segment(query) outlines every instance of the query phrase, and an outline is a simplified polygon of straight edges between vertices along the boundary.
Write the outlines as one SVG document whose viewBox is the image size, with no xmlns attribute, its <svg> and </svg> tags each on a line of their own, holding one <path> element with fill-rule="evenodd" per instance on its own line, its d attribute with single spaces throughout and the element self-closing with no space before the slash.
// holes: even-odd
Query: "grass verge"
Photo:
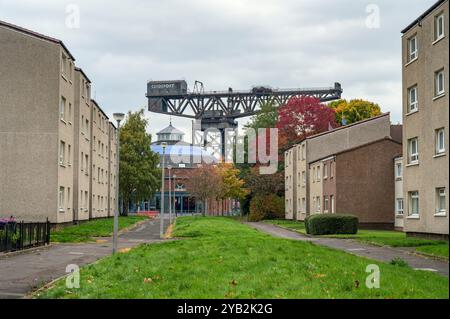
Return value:
<svg viewBox="0 0 450 319">
<path fill-rule="evenodd" d="M 418 253 L 422 253 L 446 259 L 449 259 L 449 242 L 442 240 L 436 240 L 426 239 L 407 237 L 404 232 L 394 231 L 372 230 L 359 229 L 357 234 L 351 235 L 332 235 L 320 236 L 322 237 L 341 238 L 354 239 L 366 243 L 384 246 L 399 247 L 414 247 Z M 265 222 L 293 230 L 304 234 L 306 233 L 305 229 L 304 222 L 288 220 L 269 220 Z"/>
<path fill-rule="evenodd" d="M 181 240 L 140 246 L 126 253 L 108 257 L 95 264 L 81 268 L 80 289 L 67 289 L 63 280 L 34 296 L 38 298 L 252 298 L 448 298 L 448 278 L 433 273 L 377 262 L 310 243 L 272 237 L 228 218 L 183 217 L 178 219 L 173 233 L 174 237 L 185 238 Z M 368 275 L 365 268 L 370 264 L 376 264 L 380 267 L 381 281 L 379 290 L 366 288 L 365 282 Z"/>
<path fill-rule="evenodd" d="M 95 237 L 107 237 L 112 236 L 114 218 L 106 218 L 104 219 L 100 219 L 88 221 L 80 224 L 66 227 L 52 232 L 51 235 L 51 242 L 67 243 L 86 242 L 93 241 Z M 119 219 L 119 230 L 129 227 L 140 221 L 147 219 L 149 217 L 135 216 L 121 216 Z"/>
</svg>

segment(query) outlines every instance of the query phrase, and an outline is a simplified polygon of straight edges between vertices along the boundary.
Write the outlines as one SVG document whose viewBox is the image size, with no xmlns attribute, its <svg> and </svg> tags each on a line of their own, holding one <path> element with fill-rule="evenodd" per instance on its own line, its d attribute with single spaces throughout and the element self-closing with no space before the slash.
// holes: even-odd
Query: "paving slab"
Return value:
<svg viewBox="0 0 450 319">
<path fill-rule="evenodd" d="M 91 243 L 69 244 L 53 244 L 49 247 L 44 247 L 40 249 L 35 249 L 31 251 L 0 258 L 0 299 L 8 299 L 24 297 L 27 293 L 49 282 L 66 274 L 66 267 L 71 264 L 81 266 L 92 263 L 101 258 L 108 256 L 112 254 L 112 238 L 102 238 L 100 242 Z M 159 219 L 154 220 L 149 220 L 119 235 L 118 244 L 118 249 L 131 248 L 141 244 L 161 242 L 159 235 Z M 168 225 L 168 221 L 165 221 L 165 229 Z"/>
</svg>

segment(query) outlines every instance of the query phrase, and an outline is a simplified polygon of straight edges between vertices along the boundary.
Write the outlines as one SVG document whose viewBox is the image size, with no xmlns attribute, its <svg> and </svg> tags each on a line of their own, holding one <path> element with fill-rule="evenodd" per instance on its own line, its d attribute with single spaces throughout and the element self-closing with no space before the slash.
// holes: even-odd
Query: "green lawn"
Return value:
<svg viewBox="0 0 450 319">
<path fill-rule="evenodd" d="M 393 247 L 415 247 L 417 252 L 421 252 L 440 257 L 448 258 L 449 254 L 448 249 L 449 245 L 447 241 L 434 240 L 406 237 L 405 232 L 374 230 L 366 230 L 360 229 L 356 235 L 328 235 L 322 237 L 345 238 L 355 239 L 362 242 L 379 245 L 385 245 Z M 269 220 L 265 222 L 294 230 L 304 234 L 305 232 L 305 227 L 303 222 L 288 220 Z"/>
<path fill-rule="evenodd" d="M 75 242 L 84 242 L 93 241 L 95 237 L 105 237 L 112 236 L 113 228 L 113 218 L 108 218 L 106 219 L 101 219 L 93 220 L 76 225 L 70 226 L 51 232 L 51 242 L 58 242 L 62 243 Z M 147 219 L 147 217 L 137 216 L 132 216 L 122 217 L 119 217 L 119 229 L 126 228 L 142 220 Z"/>
<path fill-rule="evenodd" d="M 183 217 L 177 219 L 173 236 L 185 238 L 181 240 L 139 246 L 129 252 L 105 258 L 97 263 L 81 269 L 80 289 L 69 289 L 65 287 L 65 279 L 34 297 L 40 298 L 241 298 L 448 298 L 448 278 L 432 273 L 373 261 L 310 243 L 273 237 L 255 230 L 230 218 L 210 217 Z M 369 289 L 365 286 L 366 268 L 370 264 L 378 264 L 381 272 L 381 289 Z"/>
</svg>

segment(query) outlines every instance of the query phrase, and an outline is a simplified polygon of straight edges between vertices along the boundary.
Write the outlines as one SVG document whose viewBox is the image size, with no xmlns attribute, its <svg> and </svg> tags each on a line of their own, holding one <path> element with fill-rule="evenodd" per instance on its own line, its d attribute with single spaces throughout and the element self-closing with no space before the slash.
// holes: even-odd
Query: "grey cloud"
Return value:
<svg viewBox="0 0 450 319">
<path fill-rule="evenodd" d="M 191 86 L 195 79 L 203 81 L 208 89 L 217 90 L 229 88 L 248 89 L 254 85 L 262 84 L 277 87 L 291 87 L 330 86 L 337 80 L 343 84 L 345 98 L 366 98 L 378 102 L 384 111 L 391 111 L 394 123 L 401 120 L 401 85 L 400 30 L 432 4 L 435 0 L 364 1 L 358 0 L 286 0 L 282 1 L 258 0 L 235 1 L 225 0 L 172 0 L 156 1 L 134 0 L 125 1 L 87 0 L 22 0 L 14 1 L 0 0 L 0 19 L 8 21 L 63 40 L 77 59 L 77 64 L 84 69 L 93 81 L 96 98 L 108 114 L 121 110 L 134 110 L 146 105 L 145 92 L 147 79 L 186 79 Z M 81 11 L 81 29 L 69 29 L 65 27 L 65 6 L 70 3 L 78 4 Z M 368 29 L 365 24 L 367 4 L 375 4 L 380 8 L 381 29 Z M 168 123 L 168 116 L 147 113 L 153 134 Z M 173 123 L 190 134 L 190 120 L 173 119 Z"/>
</svg>

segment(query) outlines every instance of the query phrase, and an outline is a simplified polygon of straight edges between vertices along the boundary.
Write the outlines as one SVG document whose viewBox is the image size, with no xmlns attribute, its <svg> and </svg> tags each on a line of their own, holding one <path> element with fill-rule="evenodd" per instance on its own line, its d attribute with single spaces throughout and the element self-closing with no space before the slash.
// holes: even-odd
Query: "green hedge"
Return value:
<svg viewBox="0 0 450 319">
<path fill-rule="evenodd" d="M 313 235 L 343 234 L 356 234 L 358 230 L 358 224 L 359 222 L 357 217 L 352 215 L 323 214 L 318 214 L 310 216 L 305 219 L 305 228 L 307 233 Z"/>
</svg>

